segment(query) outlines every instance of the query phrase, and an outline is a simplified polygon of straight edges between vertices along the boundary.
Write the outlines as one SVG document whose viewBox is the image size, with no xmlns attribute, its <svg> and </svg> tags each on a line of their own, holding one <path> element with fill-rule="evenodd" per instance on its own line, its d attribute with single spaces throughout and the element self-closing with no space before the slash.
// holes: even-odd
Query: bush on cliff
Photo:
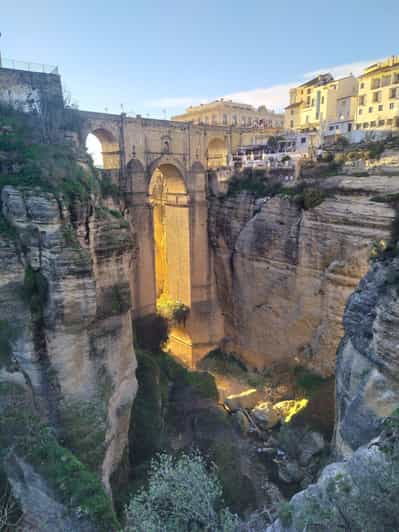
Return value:
<svg viewBox="0 0 399 532">
<path fill-rule="evenodd" d="M 54 193 L 57 197 L 63 196 L 67 203 L 76 200 L 87 200 L 91 194 L 99 192 L 99 185 L 96 171 L 88 157 L 67 144 L 50 144 L 42 143 L 35 135 L 29 116 L 5 106 L 0 105 L 0 150 L 3 156 L 0 160 L 0 189 L 6 185 L 12 185 L 18 187 L 38 187 L 45 191 Z"/>
<path fill-rule="evenodd" d="M 147 489 L 141 489 L 131 500 L 126 509 L 126 525 L 125 532 L 162 532 L 216 530 L 232 532 L 238 528 L 239 518 L 223 506 L 222 495 L 222 489 L 215 470 L 207 468 L 205 461 L 197 451 L 191 454 L 182 453 L 177 459 L 163 453 L 151 462 Z"/>
</svg>

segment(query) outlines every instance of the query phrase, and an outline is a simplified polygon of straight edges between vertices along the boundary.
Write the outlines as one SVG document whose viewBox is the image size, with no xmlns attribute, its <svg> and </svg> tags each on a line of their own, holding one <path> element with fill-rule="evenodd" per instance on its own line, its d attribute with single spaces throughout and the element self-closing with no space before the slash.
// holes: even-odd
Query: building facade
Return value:
<svg viewBox="0 0 399 532">
<path fill-rule="evenodd" d="M 258 127 L 282 129 L 284 124 L 284 115 L 276 113 L 263 106 L 256 108 L 251 105 L 221 99 L 208 103 L 189 107 L 183 114 L 172 117 L 173 121 L 188 122 L 196 124 L 227 126 L 246 128 Z"/>
<path fill-rule="evenodd" d="M 392 56 L 382 62 L 371 65 L 365 69 L 363 73 L 359 78 L 359 83 L 356 118 L 356 130 L 368 131 L 373 130 L 381 131 L 399 129 L 399 56 Z"/>
<path fill-rule="evenodd" d="M 356 112 L 357 79 L 352 75 L 335 80 L 330 73 L 322 74 L 303 84 L 290 90 L 290 103 L 285 109 L 285 128 L 292 131 L 301 132 L 317 131 L 322 137 L 339 133 L 346 133 L 352 130 Z"/>
</svg>

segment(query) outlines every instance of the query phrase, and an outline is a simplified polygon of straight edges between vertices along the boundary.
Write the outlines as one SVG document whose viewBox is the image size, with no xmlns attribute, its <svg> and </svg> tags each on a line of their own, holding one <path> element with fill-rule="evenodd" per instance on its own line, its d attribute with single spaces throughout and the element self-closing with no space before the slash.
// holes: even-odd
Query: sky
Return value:
<svg viewBox="0 0 399 532">
<path fill-rule="evenodd" d="M 216 0 L 145 0 L 44 0 L 7 2 L 0 0 L 0 50 L 3 57 L 24 61 L 58 65 L 64 87 L 81 109 L 108 112 L 166 118 L 183 111 L 188 106 L 225 97 L 259 106 L 264 105 L 281 111 L 288 100 L 288 89 L 320 72 L 330 71 L 336 76 L 359 73 L 366 65 L 393 54 L 399 54 L 398 26 L 399 20 L 399 0 L 343 0 L 326 1 Z"/>
</svg>

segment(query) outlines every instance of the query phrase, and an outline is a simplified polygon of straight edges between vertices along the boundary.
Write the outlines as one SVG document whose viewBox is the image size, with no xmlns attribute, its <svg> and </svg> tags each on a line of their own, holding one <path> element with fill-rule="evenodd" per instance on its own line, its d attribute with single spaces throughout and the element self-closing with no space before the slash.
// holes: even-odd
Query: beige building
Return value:
<svg viewBox="0 0 399 532">
<path fill-rule="evenodd" d="M 335 80 L 330 73 L 322 74 L 303 84 L 290 90 L 290 103 L 285 109 L 285 129 L 300 132 L 318 131 L 322 136 L 334 135 L 338 133 L 346 133 L 352 130 L 356 112 L 357 79 L 352 75 Z"/>
<path fill-rule="evenodd" d="M 356 130 L 390 130 L 399 128 L 399 56 L 392 56 L 382 62 L 371 65 L 365 69 L 363 73 L 359 78 L 359 84 L 356 119 Z"/>
<path fill-rule="evenodd" d="M 196 124 L 200 124 L 220 126 L 227 126 L 251 128 L 252 127 L 275 128 L 281 129 L 284 124 L 284 115 L 276 113 L 262 106 L 257 109 L 251 105 L 222 99 L 212 102 L 189 107 L 183 114 L 172 117 L 172 120 L 183 122 L 190 122 Z"/>
</svg>

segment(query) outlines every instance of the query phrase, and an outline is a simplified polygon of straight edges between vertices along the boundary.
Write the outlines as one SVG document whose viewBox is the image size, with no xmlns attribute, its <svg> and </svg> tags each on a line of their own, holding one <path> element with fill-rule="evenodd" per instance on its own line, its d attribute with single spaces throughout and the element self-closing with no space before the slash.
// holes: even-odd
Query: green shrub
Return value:
<svg viewBox="0 0 399 532">
<path fill-rule="evenodd" d="M 101 194 L 103 198 L 111 197 L 115 199 L 118 199 L 119 195 L 119 187 L 111 181 L 111 180 L 108 176 L 103 174 L 100 180 L 100 186 Z"/>
<path fill-rule="evenodd" d="M 297 366 L 294 371 L 297 386 L 304 390 L 305 392 L 310 393 L 316 391 L 324 382 L 325 384 L 326 379 L 302 366 Z"/>
<path fill-rule="evenodd" d="M 292 523 L 292 509 L 289 503 L 290 502 L 283 501 L 285 502 L 281 503 L 278 509 L 278 516 L 283 526 L 288 528 Z"/>
<path fill-rule="evenodd" d="M 152 462 L 149 473 L 148 488 L 140 490 L 131 500 L 126 509 L 126 525 L 125 532 L 163 532 L 213 530 L 221 530 L 225 532 L 236 531 L 240 519 L 223 506 L 222 495 L 222 489 L 214 469 L 208 469 L 200 453 L 196 452 L 189 455 L 182 453 L 177 459 L 162 453 Z"/>
<path fill-rule="evenodd" d="M 119 529 L 119 524 L 113 511 L 111 501 L 105 492 L 100 480 L 95 474 L 91 472 L 68 450 L 60 445 L 53 432 L 37 415 L 27 397 L 25 388 L 11 383 L 0 382 L 1 411 L 0 420 L 0 455 L 10 449 L 16 454 L 32 465 L 35 471 L 44 478 L 46 482 L 56 495 L 57 499 L 73 511 L 78 511 L 92 520 L 100 531 L 109 532 Z"/>
<path fill-rule="evenodd" d="M 316 188 L 305 188 L 303 192 L 303 207 L 305 210 L 312 209 L 316 207 L 322 203 L 326 197 L 324 192 L 320 189 Z"/>
<path fill-rule="evenodd" d="M 173 321 L 177 323 L 185 323 L 188 316 L 190 310 L 188 306 L 181 302 L 176 300 L 172 300 L 167 294 L 162 294 L 158 299 L 156 304 L 157 308 L 157 313 L 164 318 L 169 321 Z"/>
<path fill-rule="evenodd" d="M 242 175 L 235 175 L 230 179 L 228 187 L 227 196 L 235 196 L 242 192 L 247 192 L 256 198 L 262 198 L 268 196 L 272 196 L 278 193 L 281 188 L 281 184 L 277 183 L 272 184 L 268 180 L 260 177 L 259 175 L 253 175 L 252 170 L 250 169 L 251 174 L 245 173 Z M 264 173 L 262 170 L 262 176 L 263 178 Z"/>
<path fill-rule="evenodd" d="M 140 350 L 136 350 L 138 366 L 136 372 L 136 376 L 139 384 L 132 411 L 132 416 L 129 433 L 130 461 L 134 466 L 150 459 L 155 453 L 161 449 L 163 428 L 162 402 L 161 385 L 161 374 L 160 369 L 156 361 L 148 354 Z"/>
</svg>

